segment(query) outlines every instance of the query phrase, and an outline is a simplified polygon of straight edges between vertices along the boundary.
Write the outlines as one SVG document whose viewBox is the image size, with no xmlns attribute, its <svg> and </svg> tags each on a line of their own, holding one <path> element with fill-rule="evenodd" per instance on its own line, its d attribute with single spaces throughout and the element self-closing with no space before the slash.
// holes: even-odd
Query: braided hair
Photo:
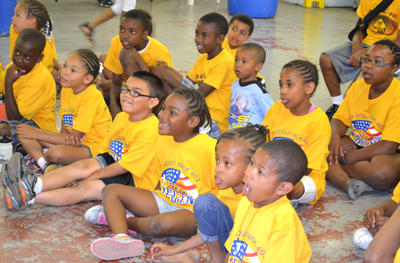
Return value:
<svg viewBox="0 0 400 263">
<path fill-rule="evenodd" d="M 93 76 L 93 80 L 95 80 L 99 74 L 100 62 L 97 56 L 92 50 L 88 49 L 79 49 L 71 53 L 76 54 L 81 58 L 81 59 L 84 64 L 85 68 L 87 69 L 87 73 Z"/>
<path fill-rule="evenodd" d="M 223 140 L 233 140 L 239 143 L 244 142 L 248 144 L 247 148 L 247 153 L 246 155 L 249 161 L 259 147 L 265 142 L 270 140 L 270 132 L 268 128 L 264 126 L 257 124 L 254 125 L 248 122 L 247 126 L 232 129 L 222 134 L 218 140 L 217 145 Z"/>
<path fill-rule="evenodd" d="M 393 66 L 394 65 L 399 65 L 400 63 L 400 49 L 398 45 L 393 42 L 389 40 L 381 40 L 376 42 L 375 41 L 374 46 L 380 45 L 388 47 L 394 56 Z"/>
<path fill-rule="evenodd" d="M 19 4 L 19 5 L 28 7 L 27 8 L 27 14 L 28 18 L 33 17 L 36 19 L 37 23 L 37 29 L 43 32 L 43 33 L 48 41 L 50 42 L 52 38 L 52 21 L 44 4 L 43 5 L 40 1 L 34 0 L 22 0 Z"/>
<path fill-rule="evenodd" d="M 315 84 L 315 88 L 312 94 L 314 94 L 315 91 L 318 84 L 319 79 L 317 67 L 312 63 L 308 61 L 304 60 L 293 60 L 283 66 L 282 71 L 285 69 L 289 68 L 293 68 L 297 70 L 300 75 L 303 79 L 306 84 L 309 83 L 313 83 Z"/>
<path fill-rule="evenodd" d="M 175 89 L 171 94 L 175 94 L 179 95 L 187 101 L 186 109 L 190 117 L 195 116 L 199 116 L 200 120 L 199 124 L 195 127 L 194 132 L 199 132 L 201 126 L 203 128 L 210 127 L 211 129 L 212 122 L 210 113 L 207 105 L 204 98 L 197 90 L 187 88 Z"/>
</svg>

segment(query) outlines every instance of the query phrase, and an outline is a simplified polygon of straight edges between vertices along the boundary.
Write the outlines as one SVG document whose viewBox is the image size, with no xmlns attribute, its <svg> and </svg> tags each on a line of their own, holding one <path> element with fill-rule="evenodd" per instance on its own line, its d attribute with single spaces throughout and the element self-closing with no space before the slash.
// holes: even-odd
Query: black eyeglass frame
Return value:
<svg viewBox="0 0 400 263">
<path fill-rule="evenodd" d="M 141 97 L 155 98 L 154 96 L 148 95 L 144 95 L 134 90 L 129 90 L 129 89 L 125 87 L 121 87 L 120 92 L 123 94 L 125 94 L 129 92 L 129 93 L 131 96 L 136 98 Z"/>
<path fill-rule="evenodd" d="M 389 63 L 385 63 L 381 61 L 377 60 L 372 60 L 366 57 L 360 57 L 360 62 L 364 64 L 368 64 L 370 61 L 372 66 L 376 66 L 380 67 L 390 65 L 395 65 L 392 63 L 393 64 Z"/>
</svg>

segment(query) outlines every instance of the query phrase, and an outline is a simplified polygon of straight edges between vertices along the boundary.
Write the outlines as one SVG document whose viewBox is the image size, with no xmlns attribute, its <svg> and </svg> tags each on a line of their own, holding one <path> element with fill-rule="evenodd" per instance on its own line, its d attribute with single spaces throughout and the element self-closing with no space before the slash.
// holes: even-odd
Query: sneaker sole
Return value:
<svg viewBox="0 0 400 263">
<path fill-rule="evenodd" d="M 15 153 L 10 160 L 8 164 L 8 177 L 11 182 L 11 190 L 17 203 L 21 206 L 25 204 L 26 200 L 25 191 L 20 187 L 21 179 L 22 166 L 20 165 L 22 164 L 23 156 L 19 153 Z"/>
<path fill-rule="evenodd" d="M 124 243 L 114 239 L 106 238 L 102 238 L 93 242 L 90 248 L 92 253 L 97 257 L 106 260 L 116 260 L 124 258 L 140 256 L 144 253 L 144 243 L 140 240 L 132 240 Z"/>
</svg>

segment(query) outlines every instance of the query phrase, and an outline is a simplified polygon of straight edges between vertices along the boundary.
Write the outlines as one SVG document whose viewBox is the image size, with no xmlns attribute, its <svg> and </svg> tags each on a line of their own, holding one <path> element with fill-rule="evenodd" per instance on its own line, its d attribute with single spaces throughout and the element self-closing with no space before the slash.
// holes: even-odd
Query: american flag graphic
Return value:
<svg viewBox="0 0 400 263">
<path fill-rule="evenodd" d="M 63 121 L 66 128 L 69 132 L 71 132 L 73 125 L 73 115 L 71 114 L 64 114 L 63 117 Z"/>
<path fill-rule="evenodd" d="M 371 122 L 370 121 L 360 120 L 354 120 L 356 121 L 352 121 L 352 125 L 354 129 L 363 130 L 364 132 L 367 131 L 371 124 Z"/>
<path fill-rule="evenodd" d="M 238 240 L 235 240 L 232 245 L 231 251 L 230 254 L 231 257 L 235 257 L 239 259 L 239 263 L 240 262 L 242 261 L 244 257 L 248 246 L 246 242 Z"/>
<path fill-rule="evenodd" d="M 115 161 L 119 161 L 120 160 L 122 155 L 124 152 L 122 151 L 123 143 L 118 141 L 111 141 L 110 145 L 109 146 L 109 151 L 111 151 L 110 155 L 114 158 Z"/>
</svg>

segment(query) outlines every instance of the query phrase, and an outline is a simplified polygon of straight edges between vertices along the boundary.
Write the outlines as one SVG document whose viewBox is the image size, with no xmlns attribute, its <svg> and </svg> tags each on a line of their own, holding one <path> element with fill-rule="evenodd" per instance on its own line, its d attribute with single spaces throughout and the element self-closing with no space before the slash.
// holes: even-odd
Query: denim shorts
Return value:
<svg viewBox="0 0 400 263">
<path fill-rule="evenodd" d="M 193 212 L 192 209 L 186 208 L 185 208 L 178 206 L 171 205 L 169 204 L 156 193 L 152 191 L 153 194 L 157 204 L 159 211 L 160 214 L 168 212 L 171 212 L 182 209 L 186 209 L 192 212 Z"/>
<path fill-rule="evenodd" d="M 16 120 L 2 120 L 0 123 L 6 123 L 9 125 L 11 133 L 10 131 L 10 133 L 12 140 L 13 147 L 16 147 L 19 142 L 17 135 L 17 126 L 20 124 L 26 124 L 32 127 L 39 128 L 40 128 L 33 120 L 29 120 L 25 118 L 22 118 L 22 119 L 18 121 Z"/>
</svg>

